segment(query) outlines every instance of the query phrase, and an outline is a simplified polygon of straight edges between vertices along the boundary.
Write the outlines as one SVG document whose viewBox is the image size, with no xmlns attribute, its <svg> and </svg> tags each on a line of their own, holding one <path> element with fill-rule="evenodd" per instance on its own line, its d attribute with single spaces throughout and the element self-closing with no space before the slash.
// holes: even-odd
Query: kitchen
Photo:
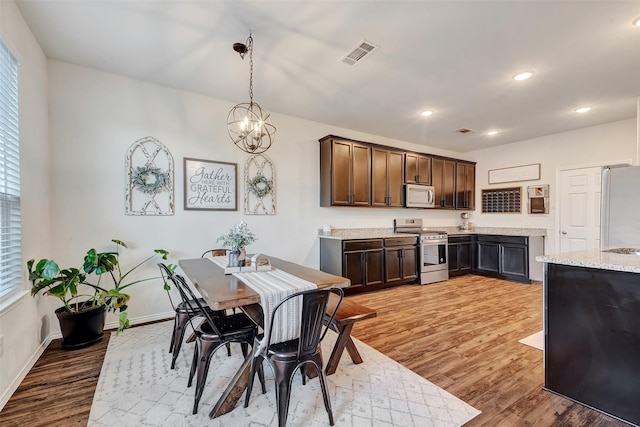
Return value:
<svg viewBox="0 0 640 427">
<path fill-rule="evenodd" d="M 2 2 L 2 33 L 20 50 L 26 91 L 22 99 L 26 110 L 21 117 L 21 130 L 24 134 L 23 156 L 29 173 L 23 179 L 23 255 L 25 259 L 55 252 L 68 253 L 69 260 L 78 256 L 73 244 L 76 230 L 85 234 L 95 230 L 95 223 L 114 224 L 115 229 L 125 230 L 147 247 L 176 241 L 171 250 L 179 257 L 193 253 L 193 247 L 209 249 L 219 232 L 242 218 L 260 233 L 258 242 L 250 248 L 258 252 L 273 252 L 270 242 L 280 241 L 276 255 L 318 268 L 321 250 L 317 230 L 327 223 L 336 229 L 365 228 L 393 228 L 393 219 L 421 217 L 429 228 L 457 227 L 461 220 L 459 211 L 430 210 L 425 212 L 398 208 L 331 208 L 319 206 L 319 168 L 318 139 L 329 134 L 466 160 L 476 163 L 476 192 L 479 199 L 481 189 L 501 187 L 488 182 L 489 170 L 540 163 L 540 179 L 523 185 L 551 185 L 550 214 L 482 214 L 477 206 L 470 221 L 483 226 L 546 229 L 545 253 L 553 253 L 558 246 L 558 206 L 556 176 L 558 169 L 573 166 L 590 166 L 607 162 L 638 162 L 637 106 L 627 116 L 617 117 L 606 116 L 597 124 L 581 127 L 579 118 L 567 115 L 564 119 L 576 126 L 571 129 L 517 139 L 508 144 L 461 152 L 441 147 L 429 147 L 399 138 L 376 136 L 355 125 L 325 124 L 310 117 L 303 119 L 293 115 L 272 113 L 278 128 L 277 140 L 268 153 L 277 165 L 278 212 L 275 216 L 243 216 L 241 211 L 207 215 L 184 211 L 173 217 L 135 217 L 122 215 L 123 156 L 130 143 L 151 133 L 171 147 L 176 161 L 188 156 L 229 161 L 243 165 L 247 157 L 229 143 L 223 121 L 232 105 L 245 97 L 247 63 L 232 55 L 230 44 L 246 36 L 247 28 L 236 28 L 237 35 L 226 41 L 230 56 L 226 58 L 244 78 L 224 82 L 234 90 L 228 100 L 196 94 L 193 90 L 175 88 L 54 57 L 49 59 L 21 14 L 14 2 Z M 16 309 L 3 313 L 2 322 L 5 350 L 2 360 L 2 390 L 10 389 L 53 329 L 56 320 L 45 314 L 52 311 L 46 302 L 23 298 Z M 149 295 L 149 305 L 132 307 L 132 317 L 145 321 L 166 315 L 169 309 L 163 295 Z M 109 226 L 95 232 L 96 243 L 115 237 Z M 268 83 L 263 74 L 256 82 L 256 96 L 259 101 Z M 264 57 L 256 62 L 256 77 L 265 72 Z M 87 202 L 96 184 L 101 198 Z M 69 213 L 68 205 L 82 207 L 83 213 Z M 628 49 L 636 45 L 626 41 L 615 43 Z M 256 33 L 257 52 L 262 49 L 258 43 L 263 35 Z M 221 124 L 211 125 L 216 117 L 221 117 Z M 630 94 L 637 104 L 638 90 Z M 371 121 L 386 121 L 387 117 L 375 117 Z M 424 140 L 429 144 L 429 132 L 426 128 Z M 101 177 L 89 182 L 84 176 Z M 452 139 L 472 136 L 455 134 Z M 475 104 L 476 111 L 484 108 Z"/>
</svg>

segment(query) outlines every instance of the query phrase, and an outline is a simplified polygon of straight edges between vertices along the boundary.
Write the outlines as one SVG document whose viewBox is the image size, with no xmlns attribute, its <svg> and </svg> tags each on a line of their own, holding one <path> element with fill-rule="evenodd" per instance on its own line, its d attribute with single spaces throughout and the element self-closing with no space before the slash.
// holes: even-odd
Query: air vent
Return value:
<svg viewBox="0 0 640 427">
<path fill-rule="evenodd" d="M 474 132 L 475 131 L 465 128 L 460 128 L 455 131 L 463 134 L 470 133 Z"/>
<path fill-rule="evenodd" d="M 341 62 L 350 66 L 354 66 L 361 62 L 366 58 L 372 53 L 380 47 L 368 41 L 363 39 L 346 54 L 337 61 Z"/>
</svg>

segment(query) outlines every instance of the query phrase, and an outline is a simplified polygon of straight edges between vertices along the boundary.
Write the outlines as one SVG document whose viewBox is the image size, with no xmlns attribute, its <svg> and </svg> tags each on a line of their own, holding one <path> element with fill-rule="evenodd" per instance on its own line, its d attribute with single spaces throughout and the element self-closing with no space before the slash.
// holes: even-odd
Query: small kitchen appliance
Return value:
<svg viewBox="0 0 640 427">
<path fill-rule="evenodd" d="M 435 190 L 433 186 L 414 184 L 405 184 L 405 207 L 410 208 L 435 208 Z"/>
<path fill-rule="evenodd" d="M 464 212 L 460 214 L 462 221 L 459 227 L 461 231 L 471 231 L 472 229 L 472 223 L 469 222 L 470 215 L 468 212 Z"/>
<path fill-rule="evenodd" d="M 420 285 L 449 280 L 448 263 L 448 236 L 446 232 L 442 231 L 434 231 L 425 229 L 421 218 L 394 219 L 394 232 L 399 233 L 419 234 L 419 267 Z"/>
</svg>

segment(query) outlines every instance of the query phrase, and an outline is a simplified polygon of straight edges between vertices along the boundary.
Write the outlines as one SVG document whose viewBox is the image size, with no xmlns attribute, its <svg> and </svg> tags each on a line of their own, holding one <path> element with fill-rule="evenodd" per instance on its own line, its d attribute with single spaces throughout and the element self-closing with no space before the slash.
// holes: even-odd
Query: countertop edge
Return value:
<svg viewBox="0 0 640 427">
<path fill-rule="evenodd" d="M 634 255 L 607 253 L 598 249 L 571 252 L 556 254 L 537 256 L 535 261 L 551 264 L 558 264 L 571 266 L 607 270 L 634 273 L 640 273 L 640 256 Z"/>
</svg>

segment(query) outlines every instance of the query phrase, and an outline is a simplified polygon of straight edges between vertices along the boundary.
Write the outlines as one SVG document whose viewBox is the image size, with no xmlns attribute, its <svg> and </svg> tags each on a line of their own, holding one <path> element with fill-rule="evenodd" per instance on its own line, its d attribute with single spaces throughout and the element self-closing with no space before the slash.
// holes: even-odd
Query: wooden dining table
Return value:
<svg viewBox="0 0 640 427">
<path fill-rule="evenodd" d="M 187 277 L 191 281 L 212 310 L 224 310 L 232 308 L 238 308 L 242 310 L 258 325 L 263 326 L 263 316 L 260 304 L 260 295 L 234 275 L 225 274 L 224 270 L 209 258 L 179 259 L 178 264 Z M 210 413 L 210 418 L 214 418 L 224 414 L 234 409 L 239 399 L 247 387 L 253 355 L 250 351 Z M 315 284 L 319 288 L 337 287 L 342 288 L 350 286 L 350 279 L 330 274 L 291 262 L 272 257 L 268 257 L 273 267 Z"/>
</svg>

